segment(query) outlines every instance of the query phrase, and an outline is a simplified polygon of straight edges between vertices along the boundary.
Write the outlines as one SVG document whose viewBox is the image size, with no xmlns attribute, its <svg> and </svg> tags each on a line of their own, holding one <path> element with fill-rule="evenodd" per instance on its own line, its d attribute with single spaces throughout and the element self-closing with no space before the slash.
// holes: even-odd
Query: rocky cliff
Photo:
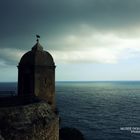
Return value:
<svg viewBox="0 0 140 140">
<path fill-rule="evenodd" d="M 3 140 L 58 140 L 59 138 L 59 118 L 51 109 L 49 105 L 45 102 L 40 101 L 40 102 L 23 105 L 8 107 L 0 107 L 0 139 Z"/>
</svg>

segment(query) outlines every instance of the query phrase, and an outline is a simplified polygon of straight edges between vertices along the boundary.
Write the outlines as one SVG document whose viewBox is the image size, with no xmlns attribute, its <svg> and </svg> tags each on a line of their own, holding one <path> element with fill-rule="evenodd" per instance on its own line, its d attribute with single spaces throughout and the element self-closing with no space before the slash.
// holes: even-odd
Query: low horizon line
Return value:
<svg viewBox="0 0 140 140">
<path fill-rule="evenodd" d="M 54 82 L 140 82 L 140 80 L 72 80 L 74 81 L 70 80 L 57 80 Z M 0 83 L 10 83 L 8 82 L 12 83 L 16 83 L 19 81 L 0 81 Z"/>
</svg>

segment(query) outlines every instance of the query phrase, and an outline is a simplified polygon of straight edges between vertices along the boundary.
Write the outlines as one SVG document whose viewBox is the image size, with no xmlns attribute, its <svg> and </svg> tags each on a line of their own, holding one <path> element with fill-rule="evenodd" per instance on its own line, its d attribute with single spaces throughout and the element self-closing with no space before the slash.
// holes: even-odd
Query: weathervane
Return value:
<svg viewBox="0 0 140 140">
<path fill-rule="evenodd" d="M 39 41 L 40 35 L 36 35 L 37 40 L 37 44 Z"/>
</svg>

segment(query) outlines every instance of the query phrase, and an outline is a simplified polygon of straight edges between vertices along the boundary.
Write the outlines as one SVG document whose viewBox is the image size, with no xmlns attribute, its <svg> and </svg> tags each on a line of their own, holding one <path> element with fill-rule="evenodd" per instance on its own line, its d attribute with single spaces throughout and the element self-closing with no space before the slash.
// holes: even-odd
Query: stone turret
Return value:
<svg viewBox="0 0 140 140">
<path fill-rule="evenodd" d="M 43 48 L 40 44 L 37 38 L 37 43 L 32 47 L 31 51 L 24 54 L 19 63 L 18 68 L 18 95 L 14 96 L 4 97 L 0 97 L 0 139 L 5 140 L 59 140 L 59 117 L 57 113 L 56 115 L 55 108 L 55 65 L 52 57 L 49 52 L 43 50 Z"/>
<path fill-rule="evenodd" d="M 37 43 L 32 47 L 31 51 L 28 52 L 23 55 L 19 63 L 18 68 L 18 95 L 21 96 L 33 97 L 36 96 L 41 99 L 46 100 L 51 106 L 54 111 L 55 109 L 55 64 L 53 58 L 49 52 L 43 50 L 43 47 L 40 45 L 39 40 L 40 39 L 37 39 Z"/>
</svg>

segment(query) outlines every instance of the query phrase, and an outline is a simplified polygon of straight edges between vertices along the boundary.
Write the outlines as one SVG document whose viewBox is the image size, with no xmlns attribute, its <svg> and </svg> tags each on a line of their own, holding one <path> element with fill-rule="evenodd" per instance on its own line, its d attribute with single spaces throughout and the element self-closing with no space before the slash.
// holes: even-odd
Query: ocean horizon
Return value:
<svg viewBox="0 0 140 140">
<path fill-rule="evenodd" d="M 123 81 L 56 81 L 56 99 L 57 105 L 61 119 L 61 127 L 73 127 L 79 129 L 84 135 L 86 140 L 139 140 L 140 138 L 140 85 L 140 81 L 130 81 Z M 17 82 L 0 82 L 0 91 L 16 91 L 17 87 Z"/>
</svg>

